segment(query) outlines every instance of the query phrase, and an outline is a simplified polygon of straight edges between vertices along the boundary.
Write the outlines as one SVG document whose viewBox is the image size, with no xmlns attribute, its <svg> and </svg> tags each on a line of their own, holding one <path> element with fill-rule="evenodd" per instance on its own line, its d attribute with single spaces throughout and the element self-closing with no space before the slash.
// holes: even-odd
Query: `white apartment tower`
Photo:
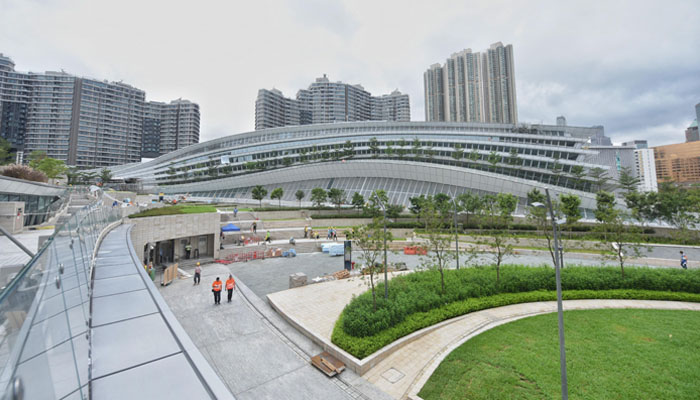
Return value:
<svg viewBox="0 0 700 400">
<path fill-rule="evenodd" d="M 658 187 L 654 154 L 654 149 L 645 148 L 641 148 L 634 151 L 635 157 L 635 165 L 637 176 L 640 179 L 639 186 L 640 191 L 647 192 L 651 191 L 656 192 L 658 191 Z"/>
<path fill-rule="evenodd" d="M 451 55 L 443 65 L 433 64 L 424 74 L 426 121 L 470 122 L 505 123 L 512 124 L 517 123 L 517 107 L 512 45 L 505 46 L 500 42 L 491 45 L 485 53 L 473 52 L 470 48 Z"/>
<path fill-rule="evenodd" d="M 318 78 L 306 89 L 299 90 L 295 99 L 287 98 L 277 89 L 268 90 L 260 89 L 256 100 L 255 115 L 255 130 L 285 126 L 345 122 L 378 120 L 395 121 L 410 121 L 410 109 L 409 96 L 396 90 L 390 94 L 379 96 L 373 96 L 359 84 L 353 85 L 341 82 L 331 82 L 325 74 Z"/>
</svg>

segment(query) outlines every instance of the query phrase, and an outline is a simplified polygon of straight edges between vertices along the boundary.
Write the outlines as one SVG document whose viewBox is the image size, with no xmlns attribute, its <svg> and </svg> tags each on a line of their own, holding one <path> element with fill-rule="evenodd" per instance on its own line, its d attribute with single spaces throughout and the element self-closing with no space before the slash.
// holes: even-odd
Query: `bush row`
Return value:
<svg viewBox="0 0 700 400">
<path fill-rule="evenodd" d="M 366 357 L 396 340 L 411 333 L 454 317 L 481 310 L 513 304 L 542 301 L 556 301 L 556 291 L 533 291 L 520 293 L 503 293 L 485 297 L 473 298 L 445 304 L 425 312 L 414 313 L 399 323 L 370 336 L 362 337 L 355 337 L 345 332 L 342 327 L 348 317 L 342 313 L 333 330 L 331 339 L 333 343 L 359 359 Z M 587 299 L 621 299 L 662 300 L 696 302 L 700 302 L 700 294 L 668 291 L 620 289 L 616 290 L 572 290 L 564 291 L 562 295 L 564 300 Z"/>
<path fill-rule="evenodd" d="M 345 332 L 352 336 L 359 337 L 371 336 L 397 325 L 413 314 L 428 312 L 444 305 L 469 299 L 485 297 L 503 293 L 517 293 L 556 289 L 555 272 L 550 267 L 501 266 L 500 282 L 496 283 L 496 272 L 494 267 L 477 267 L 444 271 L 446 291 L 442 294 L 439 271 L 431 270 L 417 272 L 394 278 L 390 281 L 389 300 L 378 295 L 377 310 L 373 310 L 373 306 L 371 293 L 367 292 L 353 299 L 343 312 L 344 316 L 342 327 Z M 645 268 L 627 268 L 623 278 L 618 267 L 568 267 L 562 270 L 562 290 L 604 290 L 625 289 L 652 290 L 693 293 L 700 293 L 700 270 L 659 269 Z M 379 293 L 383 293 L 383 288 L 377 288 Z"/>
<path fill-rule="evenodd" d="M 204 205 L 176 205 L 172 206 L 168 206 L 146 210 L 130 215 L 129 218 L 135 218 L 170 215 L 204 213 L 213 213 L 217 211 L 214 206 Z"/>
</svg>

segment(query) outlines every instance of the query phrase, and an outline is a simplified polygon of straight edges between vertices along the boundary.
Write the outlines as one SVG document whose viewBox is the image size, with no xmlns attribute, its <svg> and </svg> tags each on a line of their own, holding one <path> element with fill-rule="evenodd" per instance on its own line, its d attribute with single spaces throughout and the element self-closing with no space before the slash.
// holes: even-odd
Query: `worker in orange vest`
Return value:
<svg viewBox="0 0 700 400">
<path fill-rule="evenodd" d="M 213 281 L 212 287 L 212 291 L 214 294 L 214 298 L 215 304 L 220 304 L 222 286 L 222 282 L 218 276 L 214 282 Z"/>
<path fill-rule="evenodd" d="M 233 291 L 235 290 L 235 281 L 231 274 L 229 277 L 227 281 L 226 282 L 226 288 L 228 292 L 228 302 L 231 302 L 232 298 Z"/>
</svg>

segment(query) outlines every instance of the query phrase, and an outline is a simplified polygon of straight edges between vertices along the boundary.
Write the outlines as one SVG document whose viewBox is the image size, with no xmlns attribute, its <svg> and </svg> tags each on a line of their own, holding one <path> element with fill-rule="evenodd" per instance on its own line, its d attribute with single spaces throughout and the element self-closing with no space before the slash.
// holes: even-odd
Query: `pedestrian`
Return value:
<svg viewBox="0 0 700 400">
<path fill-rule="evenodd" d="M 332 228 L 329 228 L 327 232 L 327 240 L 330 240 L 332 237 Z"/>
<path fill-rule="evenodd" d="M 237 206 L 235 206 L 233 212 L 234 210 L 234 218 L 238 217 L 237 216 L 238 211 Z"/>
<path fill-rule="evenodd" d="M 687 255 L 685 255 L 683 251 L 680 251 L 681 258 L 680 259 L 680 264 L 683 269 L 687 269 L 687 264 L 688 260 Z"/>
<path fill-rule="evenodd" d="M 227 281 L 226 282 L 226 288 L 228 292 L 228 302 L 230 303 L 232 299 L 232 295 L 234 290 L 235 290 L 235 281 L 231 274 L 229 277 Z"/>
<path fill-rule="evenodd" d="M 304 230 L 304 238 L 307 238 L 308 236 L 309 229 L 308 225 L 305 225 Z"/>
<path fill-rule="evenodd" d="M 191 251 L 192 247 L 190 243 L 191 242 L 188 242 L 185 247 L 186 255 L 186 259 L 190 259 Z"/>
<path fill-rule="evenodd" d="M 338 237 L 337 239 L 337 229 L 333 228 L 332 235 L 333 233 L 333 240 L 336 241 L 337 241 Z"/>
<path fill-rule="evenodd" d="M 254 221 L 252 224 L 252 231 L 254 234 L 257 233 L 257 223 Z"/>
<path fill-rule="evenodd" d="M 271 237 L 269 229 L 266 233 L 265 240 L 266 243 L 271 243 Z"/>
<path fill-rule="evenodd" d="M 219 277 L 216 277 L 216 280 L 213 282 L 212 287 L 212 291 L 214 295 L 214 297 L 215 305 L 220 304 L 222 286 L 222 282 Z"/>
<path fill-rule="evenodd" d="M 196 265 L 194 272 L 194 285 L 196 285 L 200 283 L 201 277 L 201 267 L 199 262 L 197 262 Z"/>
</svg>

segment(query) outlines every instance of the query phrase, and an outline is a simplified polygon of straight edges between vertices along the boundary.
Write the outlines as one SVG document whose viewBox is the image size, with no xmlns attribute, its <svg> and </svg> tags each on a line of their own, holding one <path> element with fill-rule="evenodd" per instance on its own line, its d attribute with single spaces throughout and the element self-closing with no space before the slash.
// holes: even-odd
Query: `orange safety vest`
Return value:
<svg viewBox="0 0 700 400">
<path fill-rule="evenodd" d="M 213 290 L 216 291 L 221 291 L 222 289 L 222 282 L 219 280 L 215 281 L 214 282 L 212 285 Z"/>
<path fill-rule="evenodd" d="M 226 289 L 229 290 L 234 289 L 235 285 L 235 280 L 233 279 L 228 279 L 226 282 Z"/>
</svg>

